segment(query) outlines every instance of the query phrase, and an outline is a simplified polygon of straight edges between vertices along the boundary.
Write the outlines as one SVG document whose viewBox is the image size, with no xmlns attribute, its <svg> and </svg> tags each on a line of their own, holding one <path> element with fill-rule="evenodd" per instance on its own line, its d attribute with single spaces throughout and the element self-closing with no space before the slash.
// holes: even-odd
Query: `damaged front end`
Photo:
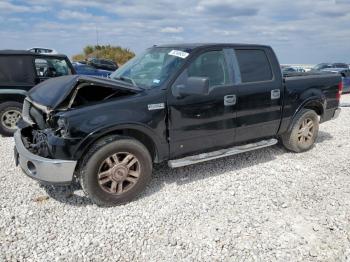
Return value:
<svg viewBox="0 0 350 262">
<path fill-rule="evenodd" d="M 59 111 L 53 110 L 49 110 L 41 106 L 39 106 L 28 98 L 25 98 L 22 114 L 22 119 L 18 122 L 18 126 L 22 141 L 26 149 L 32 153 L 41 157 L 52 159 L 72 159 L 74 148 L 78 143 L 80 139 L 70 137 L 67 124 L 65 124 L 65 119 L 59 116 Z"/>
<path fill-rule="evenodd" d="M 75 153 L 78 147 L 84 138 L 84 133 L 78 135 L 79 126 L 85 121 L 81 119 L 82 115 L 76 113 L 79 109 L 103 103 L 112 100 L 117 100 L 123 97 L 135 94 L 140 90 L 135 87 L 129 86 L 117 82 L 101 79 L 77 76 L 68 76 L 45 81 L 38 85 L 31 90 L 24 102 L 22 118 L 18 123 L 18 131 L 14 134 L 15 144 L 15 157 L 16 161 L 27 175 L 44 183 L 55 184 L 68 184 L 72 182 L 77 162 L 75 158 Z M 87 125 L 91 125 L 90 115 L 85 112 L 84 118 Z M 98 126 L 101 123 L 93 123 Z M 97 112 L 97 119 L 100 115 Z"/>
<path fill-rule="evenodd" d="M 37 104 L 28 98 L 25 98 L 22 113 L 22 120 L 18 124 L 19 130 L 21 130 L 22 140 L 25 146 L 28 150 L 34 154 L 44 157 L 50 157 L 51 155 L 48 145 L 48 136 L 53 135 L 54 131 L 51 126 L 49 120 L 52 112 L 45 107 Z"/>
<path fill-rule="evenodd" d="M 64 113 L 77 109 L 109 101 L 113 99 L 117 99 L 134 94 L 140 91 L 138 88 L 114 81 L 80 76 L 71 76 L 48 80 L 32 89 L 25 100 L 22 115 L 22 121 L 18 124 L 21 131 L 22 140 L 26 148 L 32 153 L 45 158 L 55 158 L 72 159 L 74 149 L 81 137 L 72 137 L 69 122 L 65 117 Z"/>
<path fill-rule="evenodd" d="M 71 142 L 58 136 L 54 128 L 49 127 L 49 123 L 46 121 L 47 117 L 50 113 L 45 110 L 41 110 L 33 105 L 33 103 L 27 98 L 24 103 L 22 118 L 18 123 L 18 129 L 14 135 L 15 143 L 15 157 L 16 165 L 19 164 L 24 172 L 30 177 L 46 184 L 67 184 L 72 183 L 77 162 L 71 158 L 71 153 L 67 149 L 71 148 Z"/>
</svg>

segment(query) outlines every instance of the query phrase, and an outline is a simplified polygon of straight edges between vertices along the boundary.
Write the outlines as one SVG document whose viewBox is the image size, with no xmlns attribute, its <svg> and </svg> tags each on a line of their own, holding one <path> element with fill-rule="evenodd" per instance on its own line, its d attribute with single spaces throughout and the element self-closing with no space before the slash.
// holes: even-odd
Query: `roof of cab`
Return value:
<svg viewBox="0 0 350 262">
<path fill-rule="evenodd" d="M 159 45 L 155 45 L 155 47 L 172 48 L 181 48 L 190 49 L 201 48 L 220 47 L 225 47 L 229 46 L 233 47 L 237 46 L 242 47 L 242 46 L 247 47 L 266 48 L 270 48 L 269 46 L 265 45 L 250 44 L 236 43 L 179 43 L 177 44 L 169 44 Z"/>
<path fill-rule="evenodd" d="M 44 57 L 42 56 L 53 57 L 66 57 L 66 55 L 60 54 L 48 54 L 42 53 L 44 54 L 39 53 L 35 53 L 30 51 L 24 50 L 0 50 L 0 55 L 21 55 L 35 56 L 39 56 Z"/>
</svg>

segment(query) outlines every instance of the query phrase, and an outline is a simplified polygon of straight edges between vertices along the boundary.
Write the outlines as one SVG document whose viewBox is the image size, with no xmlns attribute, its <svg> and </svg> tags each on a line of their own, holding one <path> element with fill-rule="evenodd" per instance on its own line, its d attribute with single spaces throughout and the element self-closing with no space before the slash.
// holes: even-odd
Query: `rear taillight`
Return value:
<svg viewBox="0 0 350 262">
<path fill-rule="evenodd" d="M 340 99 L 343 89 L 343 82 L 341 81 L 338 85 L 338 91 L 336 96 L 337 100 L 341 100 Z"/>
</svg>

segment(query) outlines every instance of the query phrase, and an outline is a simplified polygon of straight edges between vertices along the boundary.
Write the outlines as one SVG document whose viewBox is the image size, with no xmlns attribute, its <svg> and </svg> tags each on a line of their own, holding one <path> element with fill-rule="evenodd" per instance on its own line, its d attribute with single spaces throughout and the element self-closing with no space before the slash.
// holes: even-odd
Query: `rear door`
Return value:
<svg viewBox="0 0 350 262">
<path fill-rule="evenodd" d="M 272 50 L 268 48 L 254 48 L 240 47 L 234 49 L 234 66 L 239 67 L 240 77 L 240 83 L 236 86 L 237 90 L 237 112 L 236 125 L 237 125 L 235 142 L 242 142 L 276 135 L 280 124 L 282 109 L 282 99 L 283 89 L 281 71 L 277 67 L 279 64 Z"/>
<path fill-rule="evenodd" d="M 229 69 L 228 58 L 225 51 L 221 48 L 216 50 L 207 50 L 202 52 L 195 57 L 177 79 L 173 85 L 172 92 L 169 92 L 168 103 L 170 150 L 171 158 L 198 153 L 207 152 L 219 148 L 227 147 L 234 142 L 235 122 L 235 89 L 233 85 L 233 78 L 232 73 Z M 210 95 L 191 95 L 184 97 L 177 97 L 173 92 L 175 86 L 180 85 L 186 86 L 188 77 L 206 77 L 209 79 L 210 91 Z"/>
</svg>

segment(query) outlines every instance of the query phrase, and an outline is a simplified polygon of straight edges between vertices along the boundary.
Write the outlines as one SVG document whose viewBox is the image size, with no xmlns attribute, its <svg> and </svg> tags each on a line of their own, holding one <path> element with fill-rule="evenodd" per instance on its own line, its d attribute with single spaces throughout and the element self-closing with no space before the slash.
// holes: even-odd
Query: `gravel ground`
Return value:
<svg viewBox="0 0 350 262">
<path fill-rule="evenodd" d="M 0 171 L 0 261 L 67 261 L 105 261 L 158 261 L 195 260 L 214 261 L 218 260 L 243 261 L 350 261 L 350 107 L 344 107 L 339 119 L 321 125 L 318 141 L 314 149 L 302 154 L 287 153 L 280 145 L 219 160 L 172 170 L 165 165 L 157 166 L 151 183 L 144 194 L 134 202 L 114 208 L 100 208 L 91 204 L 78 187 L 44 187 L 23 175 L 13 162 L 13 139 L 0 138 Z M 343 102 L 350 103 L 350 95 L 343 96 Z"/>
</svg>

